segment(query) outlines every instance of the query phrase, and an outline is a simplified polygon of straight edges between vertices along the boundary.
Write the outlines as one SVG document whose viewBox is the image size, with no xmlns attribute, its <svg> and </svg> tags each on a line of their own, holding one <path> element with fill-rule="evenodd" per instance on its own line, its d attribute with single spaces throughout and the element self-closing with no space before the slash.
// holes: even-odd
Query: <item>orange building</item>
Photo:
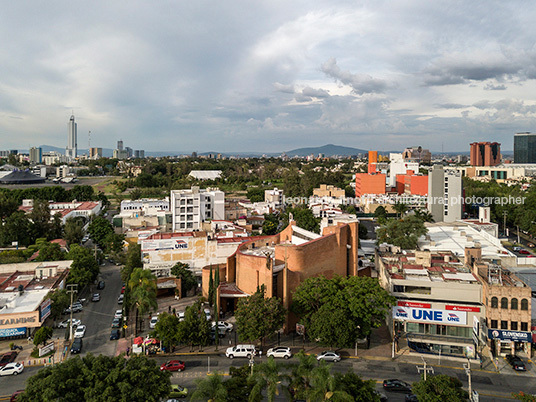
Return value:
<svg viewBox="0 0 536 402">
<path fill-rule="evenodd" d="M 373 163 L 377 163 L 378 161 L 378 151 L 369 151 L 368 154 L 368 162 L 369 164 Z"/>
<path fill-rule="evenodd" d="M 408 170 L 406 174 L 398 174 L 396 177 L 396 190 L 399 195 L 402 194 L 419 195 L 424 196 L 428 195 L 428 175 L 415 175 L 413 170 Z"/>
<path fill-rule="evenodd" d="M 227 263 L 211 267 L 219 270 L 220 284 L 218 291 L 221 307 L 224 312 L 235 310 L 237 299 L 253 294 L 262 284 L 266 290 L 266 297 L 277 297 L 281 299 L 285 308 L 289 310 L 294 291 L 305 279 L 322 275 L 330 279 L 335 275 L 346 276 L 365 275 L 367 271 L 358 271 L 358 223 L 354 222 L 325 228 L 323 235 L 312 233 L 298 227 L 292 220 L 289 225 L 279 234 L 263 237 L 240 245 L 235 253 L 227 259 Z M 210 277 L 210 266 L 203 267 L 202 278 L 203 296 L 207 297 Z M 290 312 L 286 324 L 286 330 L 292 330 L 298 319 Z"/>
<path fill-rule="evenodd" d="M 372 174 L 366 173 L 356 173 L 356 197 L 360 197 L 366 194 L 386 194 L 386 175 L 379 173 Z"/>
<path fill-rule="evenodd" d="M 500 145 L 502 144 L 495 142 L 475 142 L 470 144 L 470 164 L 473 166 L 495 166 L 499 164 L 501 160 Z"/>
</svg>

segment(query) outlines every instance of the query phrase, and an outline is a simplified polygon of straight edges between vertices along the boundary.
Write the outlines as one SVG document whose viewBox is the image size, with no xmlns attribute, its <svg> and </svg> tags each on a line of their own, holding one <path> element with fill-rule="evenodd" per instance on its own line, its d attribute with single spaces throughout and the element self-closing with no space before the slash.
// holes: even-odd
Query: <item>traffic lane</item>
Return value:
<svg viewBox="0 0 536 402">
<path fill-rule="evenodd" d="M 359 359 L 345 359 L 332 365 L 331 371 L 343 374 L 350 370 L 359 375 L 364 379 L 371 379 L 381 383 L 386 379 L 398 378 L 411 384 L 420 380 L 422 375 L 417 372 L 416 364 L 396 362 L 374 361 Z M 536 386 L 525 377 L 515 374 L 505 373 L 501 374 L 488 371 L 480 371 L 473 367 L 472 374 L 472 387 L 481 394 L 481 400 L 509 400 L 512 392 L 523 391 L 527 393 L 536 393 Z M 195 384 L 195 379 L 203 377 L 208 371 L 209 357 L 210 359 L 210 371 L 228 374 L 230 367 L 238 367 L 249 364 L 249 360 L 245 358 L 230 359 L 222 355 L 205 355 L 164 357 L 160 356 L 153 358 L 159 366 L 167 360 L 177 359 L 185 362 L 185 371 L 172 374 L 172 383 L 187 386 Z M 435 374 L 444 374 L 460 379 L 465 389 L 468 389 L 467 373 L 460 367 L 456 367 L 457 362 L 452 362 L 452 366 L 432 366 Z M 298 363 L 297 359 L 292 358 L 288 360 L 277 360 L 284 364 Z M 396 400 L 398 393 L 388 392 L 389 400 Z M 255 358 L 255 363 L 266 361 L 266 357 Z"/>
<path fill-rule="evenodd" d="M 90 294 L 99 293 L 101 301 L 95 302 L 88 301 L 82 315 L 82 323 L 86 325 L 87 329 L 83 341 L 82 356 L 88 353 L 103 354 L 113 356 L 115 353 L 116 341 L 109 341 L 112 321 L 116 310 L 122 308 L 117 303 L 117 296 L 120 292 L 121 286 L 121 282 L 119 268 L 112 264 L 106 263 L 106 265 L 101 267 L 101 272 L 98 280 L 102 280 L 106 283 L 104 289 L 96 289 L 96 285 L 92 285 L 90 289 Z"/>
<path fill-rule="evenodd" d="M 25 389 L 27 381 L 30 377 L 36 374 L 43 367 L 39 366 L 34 366 L 30 367 L 25 367 L 24 371 L 16 376 L 13 375 L 9 376 L 4 376 L 0 377 L 0 395 L 4 396 L 9 395 L 16 391 Z"/>
</svg>

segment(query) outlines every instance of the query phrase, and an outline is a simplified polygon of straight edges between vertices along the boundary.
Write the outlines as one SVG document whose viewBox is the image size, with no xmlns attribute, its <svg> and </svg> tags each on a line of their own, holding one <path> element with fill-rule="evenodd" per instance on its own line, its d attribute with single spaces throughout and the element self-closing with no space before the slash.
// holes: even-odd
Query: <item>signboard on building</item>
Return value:
<svg viewBox="0 0 536 402">
<path fill-rule="evenodd" d="M 493 339 L 508 340 L 520 342 L 531 342 L 531 333 L 529 332 L 514 331 L 504 330 L 492 329 L 488 329 L 488 338 Z"/>
<path fill-rule="evenodd" d="M 467 325 L 467 312 L 455 312 L 443 310 L 428 309 L 409 307 L 395 306 L 393 309 L 393 316 L 394 320 L 429 323 L 441 323 L 455 325 Z"/>
<path fill-rule="evenodd" d="M 296 333 L 301 336 L 303 336 L 305 333 L 305 326 L 302 324 L 297 323 L 296 326 Z"/>
<path fill-rule="evenodd" d="M 46 299 L 40 306 L 40 321 L 43 322 L 51 313 L 51 299 Z"/>
<path fill-rule="evenodd" d="M 427 309 L 431 308 L 431 304 L 429 303 L 412 302 L 404 301 L 398 301 L 397 304 L 398 306 L 407 307 L 425 308 Z"/>
<path fill-rule="evenodd" d="M 55 346 L 54 342 L 52 342 L 46 345 L 47 346 L 41 347 L 39 349 L 39 357 L 41 357 L 45 355 L 51 351 L 55 350 Z"/>
<path fill-rule="evenodd" d="M 24 327 L 20 328 L 14 328 L 4 329 L 0 329 L 0 338 L 7 337 L 26 335 L 26 329 L 27 328 Z"/>
<path fill-rule="evenodd" d="M 449 305 L 445 305 L 445 310 L 457 311 L 468 312 L 479 312 L 481 311 L 480 307 L 466 306 Z"/>
<path fill-rule="evenodd" d="M 27 327 L 39 327 L 41 324 L 39 320 L 39 311 L 35 311 L 26 313 L 0 314 L 0 329 L 19 328 L 22 326 Z"/>
<path fill-rule="evenodd" d="M 188 249 L 188 242 L 182 239 L 166 239 L 164 240 L 144 240 L 142 243 L 142 252 L 152 251 L 173 250 Z"/>
</svg>

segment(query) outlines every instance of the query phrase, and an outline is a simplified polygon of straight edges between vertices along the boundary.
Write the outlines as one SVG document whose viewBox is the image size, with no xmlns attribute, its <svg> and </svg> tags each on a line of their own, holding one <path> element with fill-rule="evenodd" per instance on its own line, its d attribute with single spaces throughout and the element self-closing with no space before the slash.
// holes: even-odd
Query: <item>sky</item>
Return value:
<svg viewBox="0 0 536 402">
<path fill-rule="evenodd" d="M 536 130 L 536 9 L 533 1 L 467 1 L 393 0 L 349 1 L 335 0 L 299 1 L 280 0 L 188 1 L 30 1 L 3 1 L 0 23 L 0 149 L 27 149 L 32 146 L 49 145 L 63 148 L 67 145 L 68 121 L 73 112 L 78 125 L 78 148 L 87 148 L 89 131 L 92 147 L 114 148 L 121 138 L 125 146 L 148 151 L 193 152 L 276 152 L 331 143 L 369 150 L 398 150 L 419 145 L 434 151 L 468 151 L 470 141 L 499 141 L 503 150 L 513 150 L 513 133 Z"/>
</svg>

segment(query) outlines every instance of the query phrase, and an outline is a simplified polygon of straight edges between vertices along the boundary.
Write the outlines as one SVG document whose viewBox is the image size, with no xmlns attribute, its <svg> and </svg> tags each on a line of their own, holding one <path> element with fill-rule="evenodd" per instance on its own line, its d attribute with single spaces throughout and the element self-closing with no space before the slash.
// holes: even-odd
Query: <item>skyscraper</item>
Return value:
<svg viewBox="0 0 536 402">
<path fill-rule="evenodd" d="M 528 132 L 523 132 L 521 133 L 516 133 L 514 136 L 514 163 L 536 163 L 536 134 Z"/>
<path fill-rule="evenodd" d="M 454 222 L 462 218 L 462 178 L 459 171 L 452 169 L 444 169 L 442 165 L 434 165 L 429 172 L 428 179 L 428 210 L 432 215 L 435 222 Z"/>
<path fill-rule="evenodd" d="M 38 147 L 31 147 L 29 151 L 29 162 L 32 164 L 41 164 L 42 162 L 42 148 Z"/>
<path fill-rule="evenodd" d="M 77 156 L 77 125 L 74 115 L 71 115 L 68 125 L 68 144 L 66 148 L 66 156 L 75 159 Z"/>
<path fill-rule="evenodd" d="M 470 144 L 470 164 L 473 166 L 495 166 L 499 164 L 501 159 L 500 146 L 502 144 L 495 142 L 475 142 Z"/>
</svg>

